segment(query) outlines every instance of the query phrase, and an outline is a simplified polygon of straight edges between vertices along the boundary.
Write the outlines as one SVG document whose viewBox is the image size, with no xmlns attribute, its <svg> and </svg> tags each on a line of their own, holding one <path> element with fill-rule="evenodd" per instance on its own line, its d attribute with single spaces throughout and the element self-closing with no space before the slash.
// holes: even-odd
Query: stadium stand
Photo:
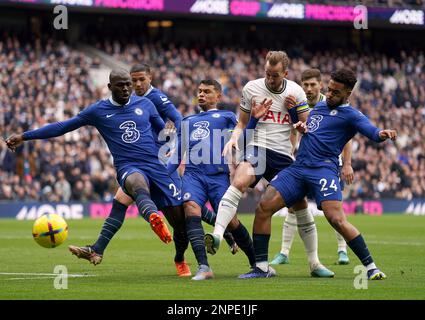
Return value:
<svg viewBox="0 0 425 320">
<path fill-rule="evenodd" d="M 324 75 L 324 84 L 328 81 L 331 70 L 343 66 L 349 66 L 357 71 L 359 83 L 352 100 L 353 105 L 357 106 L 380 127 L 398 127 L 399 138 L 395 145 L 390 144 L 376 145 L 361 137 L 356 137 L 353 146 L 353 166 L 356 177 L 354 185 L 349 188 L 347 197 L 353 199 L 399 198 L 408 199 L 425 197 L 425 57 L 423 51 L 402 51 L 397 56 L 377 51 L 360 52 L 347 49 L 332 51 L 325 47 L 315 50 L 297 44 L 288 50 L 291 60 L 289 78 L 298 82 L 301 71 L 309 67 L 319 67 Z M 80 109 L 105 96 L 107 92 L 104 87 L 96 87 L 90 74 L 93 70 L 105 68 L 97 57 L 89 57 L 76 47 L 48 37 L 44 40 L 4 32 L 0 42 L 0 107 L 5 111 L 0 114 L 0 125 L 3 137 L 8 136 L 12 131 L 38 128 L 49 122 L 63 120 L 78 113 Z M 39 141 L 24 145 L 15 153 L 10 152 L 4 143 L 0 144 L 0 200 L 43 200 L 47 201 L 92 200 L 111 200 L 116 188 L 115 176 L 108 150 L 98 134 L 90 128 L 83 128 L 51 141 Z M 237 112 L 241 89 L 247 81 L 262 76 L 265 52 L 271 47 L 260 47 L 254 50 L 226 44 L 211 47 L 186 43 L 156 43 L 154 39 L 144 38 L 142 42 L 128 41 L 124 44 L 118 40 L 99 37 L 97 42 L 88 43 L 116 60 L 129 66 L 137 62 L 148 62 L 155 68 L 154 84 L 168 94 L 183 115 L 196 113 L 196 101 L 195 88 L 199 80 L 209 77 L 217 79 L 222 83 L 224 91 L 223 107 Z M 259 193 L 265 186 L 260 184 L 254 192 Z"/>
</svg>

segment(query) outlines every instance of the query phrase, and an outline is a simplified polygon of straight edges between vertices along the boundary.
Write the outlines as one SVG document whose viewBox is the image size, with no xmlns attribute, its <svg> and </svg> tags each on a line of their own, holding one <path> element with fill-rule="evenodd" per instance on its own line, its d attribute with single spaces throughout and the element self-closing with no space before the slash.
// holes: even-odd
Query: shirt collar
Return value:
<svg viewBox="0 0 425 320">
<path fill-rule="evenodd" d="M 112 96 L 110 96 L 109 99 L 110 103 L 114 105 L 115 106 L 124 106 L 122 105 L 117 102 L 113 100 Z M 131 95 L 128 101 L 125 105 L 128 105 L 130 103 L 131 97 Z"/>
<path fill-rule="evenodd" d="M 154 88 L 151 84 L 148 90 L 147 90 L 143 96 L 146 97 Z"/>
<path fill-rule="evenodd" d="M 201 111 L 199 112 L 202 113 L 212 111 L 217 111 L 220 110 L 216 108 L 207 110 L 208 111 L 204 111 L 199 107 Z"/>
</svg>

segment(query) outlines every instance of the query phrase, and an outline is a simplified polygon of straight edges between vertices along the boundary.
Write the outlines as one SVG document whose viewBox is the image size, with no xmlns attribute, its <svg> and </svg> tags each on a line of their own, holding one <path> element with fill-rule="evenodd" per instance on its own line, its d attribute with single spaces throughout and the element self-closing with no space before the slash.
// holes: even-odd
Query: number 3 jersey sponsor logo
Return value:
<svg viewBox="0 0 425 320">
<path fill-rule="evenodd" d="M 323 119 L 323 116 L 321 115 L 314 115 L 312 116 L 311 116 L 310 120 L 307 126 L 308 130 L 308 132 L 312 132 L 316 131 L 319 127 L 320 123 Z"/>
<path fill-rule="evenodd" d="M 140 132 L 136 129 L 136 123 L 133 121 L 129 120 L 122 123 L 118 128 L 122 129 L 126 131 L 122 134 L 122 140 L 126 143 L 133 143 L 139 140 L 140 136 Z"/>
<path fill-rule="evenodd" d="M 209 126 L 209 122 L 207 121 L 201 121 L 194 123 L 193 126 L 194 127 L 197 129 L 193 131 L 191 137 L 192 140 L 200 140 L 204 139 L 208 137 L 210 133 Z"/>
</svg>

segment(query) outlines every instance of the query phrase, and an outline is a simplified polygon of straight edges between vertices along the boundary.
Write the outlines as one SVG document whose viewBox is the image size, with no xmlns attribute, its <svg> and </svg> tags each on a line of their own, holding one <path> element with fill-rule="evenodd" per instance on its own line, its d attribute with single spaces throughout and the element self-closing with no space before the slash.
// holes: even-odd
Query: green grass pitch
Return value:
<svg viewBox="0 0 425 320">
<path fill-rule="evenodd" d="M 239 280 L 236 276 L 248 271 L 248 263 L 242 251 L 232 256 L 224 241 L 216 256 L 209 256 L 209 262 L 215 273 L 215 280 L 195 282 L 188 278 L 177 278 L 173 262 L 174 244 L 163 244 L 150 229 L 149 225 L 142 219 L 127 220 L 106 251 L 103 262 L 96 267 L 83 260 L 71 255 L 67 248 L 69 244 L 84 245 L 94 242 L 104 220 L 69 220 L 69 236 L 65 243 L 55 249 L 46 249 L 38 246 L 33 240 L 31 234 L 32 221 L 0 220 L 0 299 L 181 299 L 185 300 L 222 299 L 228 300 L 237 299 L 279 299 L 425 299 L 425 217 L 397 215 L 385 215 L 380 217 L 366 216 L 350 216 L 349 220 L 361 231 L 377 264 L 388 276 L 387 280 L 368 282 L 367 289 L 354 289 L 354 266 L 361 264 L 349 249 L 350 264 L 346 266 L 336 265 L 336 240 L 334 232 L 322 216 L 316 218 L 319 235 L 319 255 L 322 262 L 336 273 L 333 279 L 310 278 L 306 257 L 300 238 L 296 236 L 290 257 L 290 264 L 276 266 L 278 277 L 267 279 Z M 69 274 L 85 276 L 68 278 L 68 289 L 55 290 L 53 272 L 56 265 L 65 265 Z M 280 250 L 282 218 L 274 217 L 272 221 L 273 227 L 269 256 L 269 261 Z M 185 256 L 194 274 L 196 270 L 196 262 L 190 246 Z M 240 219 L 252 230 L 253 215 L 240 215 Z M 213 229 L 209 226 L 205 226 L 206 232 Z"/>
</svg>

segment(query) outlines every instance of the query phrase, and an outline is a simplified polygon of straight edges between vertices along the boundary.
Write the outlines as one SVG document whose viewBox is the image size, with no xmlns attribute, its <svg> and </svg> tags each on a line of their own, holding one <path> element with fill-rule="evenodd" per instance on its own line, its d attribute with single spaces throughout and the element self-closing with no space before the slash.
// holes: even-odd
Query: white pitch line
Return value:
<svg viewBox="0 0 425 320">
<path fill-rule="evenodd" d="M 25 280 L 42 279 L 53 279 L 56 277 L 52 276 L 46 276 L 42 277 L 29 277 L 19 278 L 15 278 L 5 279 L 6 281 L 17 280 Z"/>
<path fill-rule="evenodd" d="M 54 273 L 14 273 L 0 272 L 0 275 L 11 275 L 30 276 L 42 276 L 50 278 L 50 277 L 65 276 L 63 277 L 67 276 L 69 278 L 88 277 L 93 277 L 97 275 L 90 275 L 74 274 Z M 27 277 L 25 278 L 12 278 L 15 279 L 31 279 Z"/>
</svg>

